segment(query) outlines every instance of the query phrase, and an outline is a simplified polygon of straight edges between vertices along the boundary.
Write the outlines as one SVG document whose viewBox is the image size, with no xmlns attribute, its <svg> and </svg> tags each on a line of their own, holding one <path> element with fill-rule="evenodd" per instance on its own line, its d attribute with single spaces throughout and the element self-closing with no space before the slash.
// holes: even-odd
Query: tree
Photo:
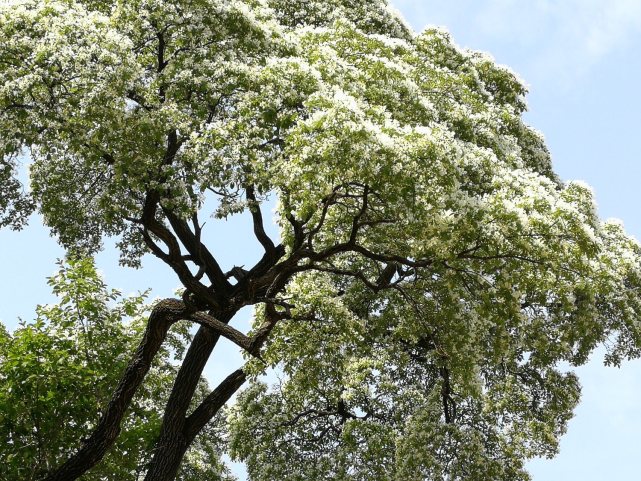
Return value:
<svg viewBox="0 0 641 481">
<path fill-rule="evenodd" d="M 99 419 L 100 409 L 109 399 L 144 327 L 146 308 L 143 295 L 122 299 L 117 291 L 107 289 L 89 259 L 61 262 L 58 274 L 48 280 L 59 300 L 58 304 L 38 307 L 36 322 L 24 324 L 10 335 L 0 323 L 0 456 L 3 460 L 0 470 L 0 478 L 8 480 L 37 480 L 65 459 L 68 449 L 91 432 Z M 150 371 L 123 419 L 123 432 L 103 462 L 82 477 L 86 480 L 136 481 L 149 462 L 150 448 L 158 434 L 162 417 L 162 408 L 168 397 L 176 368 L 172 360 L 172 353 L 179 360 L 190 337 L 184 324 L 179 330 L 171 333 L 168 344 L 173 349 L 163 348 L 156 357 Z M 195 448 L 182 466 L 178 479 L 188 481 L 232 479 L 220 460 L 223 418 L 219 415 L 197 439 Z M 207 390 L 207 383 L 201 379 L 194 401 L 202 400 Z"/>
<path fill-rule="evenodd" d="M 185 288 L 182 299 L 167 299 L 153 306 L 141 341 L 93 432 L 46 480 L 73 480 L 99 462 L 118 438 L 119 424 L 173 324 L 182 319 L 200 325 L 177 373 L 145 480 L 173 480 L 191 443 L 243 385 L 249 383 L 228 419 L 231 455 L 246 461 L 251 479 L 528 479 L 522 463 L 533 456 L 552 456 L 580 395 L 576 376 L 559 368 L 559 363 L 582 364 L 596 345 L 605 344 L 612 365 L 639 354 L 639 245 L 617 224 L 598 221 L 590 188 L 578 182 L 563 184 L 555 175 L 542 137 L 522 122 L 526 90 L 516 76 L 481 53 L 461 50 L 439 29 L 414 34 L 384 1 L 224 0 L 121 0 L 117 1 L 25 0 L 4 3 L 0 15 L 0 106 L 4 176 L 16 171 L 17 155 L 29 149 L 31 192 L 23 195 L 16 180 L 5 185 L 1 205 L 14 228 L 35 205 L 63 246 L 78 255 L 96 252 L 105 236 L 118 236 L 122 263 L 136 267 L 149 251 L 169 266 Z M 249 217 L 264 255 L 255 265 L 225 271 L 209 247 L 202 215 Z M 203 367 L 221 337 L 236 343 L 248 359 L 190 410 Z M 268 198 L 276 199 L 280 240 L 267 236 L 262 209 Z M 244 306 L 255 307 L 254 328 L 245 334 L 230 325 L 234 315 Z M 261 384 L 260 373 L 277 366 L 284 376 L 278 386 Z"/>
</svg>

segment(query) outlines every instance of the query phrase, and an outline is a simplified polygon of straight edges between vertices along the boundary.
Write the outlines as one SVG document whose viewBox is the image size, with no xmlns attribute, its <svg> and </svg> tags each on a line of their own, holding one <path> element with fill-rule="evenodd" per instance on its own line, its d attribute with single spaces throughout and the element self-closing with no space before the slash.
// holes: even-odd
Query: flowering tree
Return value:
<svg viewBox="0 0 641 481">
<path fill-rule="evenodd" d="M 244 384 L 248 384 L 227 420 L 231 455 L 246 462 L 251 480 L 355 479 L 528 479 L 522 463 L 533 456 L 552 456 L 580 395 L 576 376 L 558 369 L 558 363 L 583 364 L 594 347 L 605 342 L 610 364 L 639 354 L 640 250 L 618 224 L 598 221 L 590 189 L 579 183 L 562 184 L 554 174 L 542 137 L 522 122 L 525 88 L 511 72 L 478 52 L 461 51 L 439 30 L 414 34 L 383 0 L 116 0 L 5 0 L 0 8 L 0 133 L 3 223 L 20 228 L 25 215 L 36 207 L 62 245 L 78 254 L 96 252 L 104 236 L 120 236 L 121 262 L 136 267 L 144 253 L 151 252 L 173 270 L 185 288 L 183 298 L 162 300 L 151 311 L 143 337 L 92 435 L 69 449 L 69 459 L 52 471 L 47 480 L 73 480 L 99 462 L 116 440 L 126 411 L 174 322 L 186 320 L 200 325 L 176 376 L 145 480 L 172 480 L 194 438 Z M 264 254 L 255 265 L 224 272 L 204 236 L 203 215 L 249 217 Z M 202 369 L 221 336 L 235 343 L 248 359 L 190 410 Z M 16 158 L 25 148 L 31 153 L 31 192 L 26 196 L 15 178 Z M 280 239 L 267 236 L 261 207 L 269 196 L 276 198 Z M 229 322 L 243 306 L 255 306 L 254 328 L 241 333 Z M 270 388 L 259 381 L 260 374 L 274 365 L 284 374 L 281 383 Z"/>
</svg>

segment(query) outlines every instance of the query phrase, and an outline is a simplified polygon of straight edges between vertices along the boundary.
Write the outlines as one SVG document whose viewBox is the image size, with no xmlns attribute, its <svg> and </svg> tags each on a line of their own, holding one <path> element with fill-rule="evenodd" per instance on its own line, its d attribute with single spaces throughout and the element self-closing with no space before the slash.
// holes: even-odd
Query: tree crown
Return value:
<svg viewBox="0 0 641 481">
<path fill-rule="evenodd" d="M 286 379 L 273 389 L 256 382 L 243 395 L 230 421 L 233 454 L 247 461 L 251 479 L 526 479 L 522 461 L 533 456 L 553 454 L 580 394 L 575 376 L 557 370 L 561 360 L 581 365 L 595 346 L 607 341 L 609 363 L 639 354 L 639 245 L 616 223 L 599 221 L 590 189 L 580 182 L 562 183 L 554 173 L 542 136 L 523 123 L 526 88 L 512 72 L 483 54 L 459 49 L 444 31 L 430 29 L 415 35 L 383 1 L 228 1 L 212 0 L 84 2 L 31 0 L 14 2 L 0 10 L 0 127 L 5 177 L 15 168 L 15 156 L 28 147 L 31 157 L 32 197 L 22 198 L 15 182 L 3 190 L 0 207 L 25 213 L 34 202 L 63 246 L 93 253 L 105 235 L 119 235 L 123 262 L 136 266 L 142 254 L 150 251 L 170 265 L 186 288 L 185 303 L 228 320 L 243 305 L 257 305 L 255 328 L 247 352 L 260 358 L 249 362 L 244 371 L 255 375 L 267 366 L 281 366 Z M 218 216 L 247 215 L 266 254 L 246 271 L 223 272 L 203 235 L 202 213 Z M 266 235 L 261 206 L 270 195 L 276 198 L 279 241 Z"/>
</svg>

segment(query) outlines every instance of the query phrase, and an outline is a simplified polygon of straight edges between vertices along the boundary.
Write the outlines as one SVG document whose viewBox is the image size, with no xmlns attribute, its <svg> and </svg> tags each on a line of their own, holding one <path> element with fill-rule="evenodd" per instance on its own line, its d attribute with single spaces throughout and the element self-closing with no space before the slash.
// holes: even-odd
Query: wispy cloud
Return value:
<svg viewBox="0 0 641 481">
<path fill-rule="evenodd" d="M 484 45 L 500 42 L 509 42 L 528 59 L 528 81 L 533 82 L 551 81 L 563 84 L 571 83 L 576 77 L 587 73 L 606 57 L 641 36 L 641 1 L 634 0 L 461 0 L 454 2 L 457 6 L 444 6 L 445 2 L 434 0 L 395 0 L 391 1 L 406 13 L 411 12 L 410 19 L 418 30 L 428 23 L 443 23 L 447 26 L 459 25 L 459 29 L 469 32 L 473 47 L 480 48 Z"/>
<path fill-rule="evenodd" d="M 641 3 L 637 0 L 611 0 L 607 2 L 592 2 L 592 12 L 588 21 L 595 20 L 596 22 L 590 25 L 585 25 L 588 27 L 582 40 L 587 53 L 594 58 L 599 58 L 626 41 L 630 38 L 641 33 Z"/>
<path fill-rule="evenodd" d="M 624 47 L 629 42 L 641 35 L 641 2 L 637 0 L 565 0 L 561 1 L 539 0 L 528 2 L 513 0 L 489 0 L 477 13 L 477 23 L 487 36 L 509 38 L 526 48 L 531 59 L 532 81 L 552 81 L 567 87 L 578 77 L 586 74 L 607 56 Z"/>
</svg>

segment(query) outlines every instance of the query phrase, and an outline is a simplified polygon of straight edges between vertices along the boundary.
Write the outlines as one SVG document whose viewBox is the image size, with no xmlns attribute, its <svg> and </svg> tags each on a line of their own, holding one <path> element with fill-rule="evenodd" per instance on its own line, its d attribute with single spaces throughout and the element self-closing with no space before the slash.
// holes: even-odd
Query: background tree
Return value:
<svg viewBox="0 0 641 481">
<path fill-rule="evenodd" d="M 60 303 L 37 307 L 37 319 L 32 323 L 24 323 L 14 333 L 8 333 L 0 323 L 0 438 L 0 478 L 8 480 L 37 480 L 65 459 L 68 449 L 91 432 L 99 419 L 101 409 L 108 401 L 144 328 L 147 310 L 143 296 L 122 299 L 117 291 L 107 289 L 90 260 L 72 260 L 61 264 L 58 274 L 48 280 Z M 138 480 L 150 459 L 150 449 L 158 434 L 162 418 L 162 408 L 167 400 L 176 371 L 175 360 L 179 360 L 190 337 L 184 325 L 172 333 L 165 348 L 158 353 L 148 375 L 124 417 L 122 434 L 102 463 L 81 478 L 87 480 Z M 220 460 L 222 445 L 222 417 L 217 417 L 197 439 L 194 447 L 185 460 L 177 479 L 188 481 L 232 479 Z M 207 390 L 207 383 L 201 379 L 194 401 L 202 399 Z"/>
<path fill-rule="evenodd" d="M 93 253 L 104 236 L 119 236 L 122 262 L 136 267 L 142 254 L 152 252 L 172 269 L 186 290 L 182 298 L 160 301 L 151 311 L 143 337 L 92 435 L 47 480 L 75 479 L 99 461 L 118 438 L 121 421 L 175 321 L 187 320 L 200 325 L 174 380 L 146 480 L 173 480 L 191 443 L 245 382 L 251 381 L 229 420 L 232 454 L 247 462 L 251 479 L 527 479 L 522 462 L 534 456 L 553 454 L 580 395 L 576 376 L 558 369 L 559 362 L 581 365 L 595 346 L 605 342 L 611 364 L 639 354 L 639 246 L 615 223 L 602 224 L 597 218 L 590 189 L 579 183 L 562 184 L 553 172 L 542 137 L 522 122 L 525 88 L 511 72 L 480 53 L 459 50 L 444 32 L 431 29 L 416 35 L 381 1 L 222 1 L 212 0 L 83 2 L 30 0 L 4 3 L 0 15 L 0 124 L 5 171 L 15 171 L 15 157 L 26 147 L 31 155 L 31 194 L 25 198 L 14 181 L 1 198 L 6 209 L 26 213 L 35 204 L 62 244 L 73 252 Z M 248 215 L 264 255 L 255 265 L 224 271 L 208 245 L 202 213 L 221 217 Z M 202 369 L 221 336 L 235 343 L 249 358 L 191 409 Z M 276 198 L 280 240 L 266 235 L 261 207 L 270 196 Z M 243 306 L 255 306 L 254 330 L 243 334 L 229 323 Z M 270 366 L 279 366 L 284 374 L 281 384 L 270 388 L 256 380 Z"/>
</svg>

